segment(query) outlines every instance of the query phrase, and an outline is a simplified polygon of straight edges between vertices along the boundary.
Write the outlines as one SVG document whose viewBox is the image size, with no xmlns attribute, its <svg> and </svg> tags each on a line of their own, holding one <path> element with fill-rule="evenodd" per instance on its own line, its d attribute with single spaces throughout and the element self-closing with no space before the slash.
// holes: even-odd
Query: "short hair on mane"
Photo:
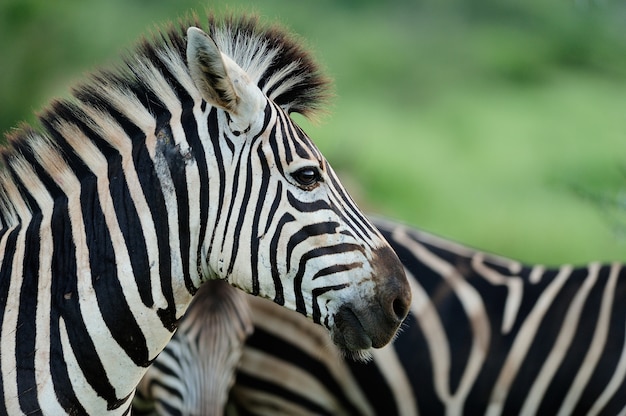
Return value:
<svg viewBox="0 0 626 416">
<path fill-rule="evenodd" d="M 322 72 L 300 39 L 277 24 L 262 23 L 258 15 L 252 14 L 217 16 L 210 12 L 204 25 L 196 15 L 179 20 L 177 24 L 170 23 L 149 38 L 144 38 L 132 54 L 125 59 L 125 65 L 132 69 L 137 59 L 137 55 L 147 58 L 156 65 L 160 64 L 158 56 L 165 48 L 181 57 L 186 64 L 186 30 L 192 26 L 199 27 L 211 36 L 222 53 L 226 54 L 238 64 L 268 97 L 287 111 L 301 114 L 309 118 L 324 108 L 331 94 L 331 82 Z"/>
</svg>

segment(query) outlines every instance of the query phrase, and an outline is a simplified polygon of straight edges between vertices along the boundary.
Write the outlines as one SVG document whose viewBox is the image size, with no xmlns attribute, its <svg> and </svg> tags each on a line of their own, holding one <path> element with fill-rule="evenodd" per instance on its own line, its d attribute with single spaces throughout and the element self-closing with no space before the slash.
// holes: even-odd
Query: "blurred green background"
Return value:
<svg viewBox="0 0 626 416">
<path fill-rule="evenodd" d="M 626 9 L 625 2 L 469 0 L 429 1 L 295 0 L 219 1 L 150 1 L 146 0 L 70 1 L 0 0 L 0 130 L 7 131 L 21 120 L 32 121 L 34 113 L 53 97 L 67 94 L 69 86 L 91 68 L 111 62 L 141 34 L 164 22 L 185 15 L 190 10 L 254 10 L 271 22 L 277 20 L 299 34 L 335 82 L 336 95 L 329 115 L 314 124 L 298 119 L 331 162 L 362 207 L 369 212 L 389 216 L 476 247 L 529 262 L 555 263 L 582 263 L 592 260 L 626 260 L 624 171 L 626 167 Z"/>
</svg>

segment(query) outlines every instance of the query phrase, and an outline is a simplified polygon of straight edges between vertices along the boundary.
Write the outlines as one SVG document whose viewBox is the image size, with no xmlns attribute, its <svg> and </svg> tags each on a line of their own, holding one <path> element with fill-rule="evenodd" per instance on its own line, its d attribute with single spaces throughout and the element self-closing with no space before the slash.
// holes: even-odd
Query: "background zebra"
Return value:
<svg viewBox="0 0 626 416">
<path fill-rule="evenodd" d="M 42 127 L 37 129 L 24 125 L 7 136 L 12 145 L 2 153 L 6 167 L 0 174 L 0 368 L 0 414 L 128 414 L 133 391 L 148 366 L 166 344 L 197 289 L 207 280 L 221 279 L 248 292 L 269 298 L 328 327 L 340 348 L 355 352 L 387 343 L 406 314 L 410 300 L 409 288 L 398 260 L 383 238 L 358 210 L 316 147 L 289 117 L 290 112 L 310 113 L 323 103 L 327 84 L 306 52 L 279 28 L 260 25 L 255 18 L 229 18 L 219 22 L 210 16 L 206 35 L 193 18 L 145 40 L 116 70 L 99 72 L 74 90 L 72 99 L 55 101 L 40 116 Z"/>
<path fill-rule="evenodd" d="M 228 397 L 229 389 L 234 381 L 233 370 L 239 363 L 246 338 L 253 333 L 253 321 L 248 304 L 248 296 L 241 291 L 234 289 L 223 281 L 215 280 L 202 285 L 181 322 L 174 337 L 151 366 L 138 387 L 138 392 L 151 392 L 149 397 L 137 395 L 133 404 L 133 414 L 144 413 L 191 415 L 221 415 Z M 291 317 L 287 316 L 287 324 Z"/>
<path fill-rule="evenodd" d="M 374 352 L 372 361 L 365 363 L 343 360 L 324 332 L 300 317 L 264 301 L 241 294 L 249 303 L 254 331 L 234 354 L 241 354 L 240 364 L 229 373 L 237 378 L 231 392 L 222 392 L 211 398 L 224 404 L 229 397 L 226 414 L 261 415 L 293 415 L 540 414 L 623 414 L 626 409 L 626 352 L 625 343 L 626 309 L 626 272 L 621 264 L 591 264 L 586 268 L 527 266 L 515 261 L 491 255 L 391 222 L 376 220 L 375 224 L 396 250 L 405 266 L 413 291 L 411 311 L 394 343 Z M 180 414 L 177 407 L 167 409 L 167 405 L 201 394 L 179 384 L 184 379 L 214 378 L 214 372 L 196 374 L 205 368 L 198 366 L 188 373 L 175 362 L 160 359 L 171 354 L 168 347 L 149 371 L 138 393 L 144 410 L 151 405 L 161 414 Z M 195 351 L 203 351 L 201 344 L 182 333 L 175 336 L 176 351 L 185 351 L 185 360 L 201 363 L 209 359 L 206 355 L 190 357 L 192 344 Z M 195 315 L 188 326 L 213 326 Z M 160 383 L 170 387 L 166 390 L 155 390 Z M 183 414 L 198 414 L 188 407 Z M 239 309 L 239 319 L 247 319 Z"/>
</svg>

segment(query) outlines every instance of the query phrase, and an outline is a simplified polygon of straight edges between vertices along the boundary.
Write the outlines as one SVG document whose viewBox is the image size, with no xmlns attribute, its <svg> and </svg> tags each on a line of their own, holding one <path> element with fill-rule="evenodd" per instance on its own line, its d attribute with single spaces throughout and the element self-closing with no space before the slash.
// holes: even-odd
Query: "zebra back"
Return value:
<svg viewBox="0 0 626 416">
<path fill-rule="evenodd" d="M 617 414 L 626 408 L 626 355 L 625 341 L 626 307 L 622 301 L 626 290 L 626 272 L 621 264 L 591 264 L 586 267 L 529 265 L 478 251 L 403 225 L 378 219 L 374 222 L 396 251 L 404 265 L 413 291 L 412 309 L 392 345 L 373 352 L 373 359 L 366 363 L 343 359 L 324 332 L 297 316 L 259 299 L 248 298 L 255 331 L 246 340 L 238 367 L 232 370 L 235 380 L 226 414 L 343 415 L 490 414 Z"/>
</svg>

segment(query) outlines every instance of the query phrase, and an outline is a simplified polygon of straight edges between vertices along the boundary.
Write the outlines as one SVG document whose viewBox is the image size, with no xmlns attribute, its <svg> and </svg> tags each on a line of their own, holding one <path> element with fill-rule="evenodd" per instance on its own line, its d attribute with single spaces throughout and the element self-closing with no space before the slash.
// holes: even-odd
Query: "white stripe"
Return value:
<svg viewBox="0 0 626 416">
<path fill-rule="evenodd" d="M 26 229 L 31 219 L 31 212 L 26 209 L 20 209 L 18 213 L 22 227 L 17 238 L 14 256 L 12 260 L 11 273 L 5 308 L 0 340 L 0 369 L 2 373 L 2 384 L 4 391 L 5 403 L 9 414 L 18 414 L 20 410 L 17 387 L 16 356 L 16 329 L 18 325 L 18 319 L 21 288 L 23 281 L 23 270 L 25 247 Z M 18 173 L 23 170 L 23 161 L 13 157 L 9 163 Z M 21 197 L 15 199 L 19 205 L 26 206 Z"/>
<path fill-rule="evenodd" d="M 50 336 L 51 284 L 50 273 L 52 261 L 53 247 L 52 234 L 50 228 L 50 223 L 53 207 L 53 200 L 45 187 L 30 166 L 24 165 L 20 177 L 24 184 L 35 200 L 41 211 L 42 216 L 39 234 L 40 245 L 39 250 L 39 260 L 36 314 L 34 367 L 39 403 L 46 403 L 46 411 L 52 414 L 64 414 L 64 409 L 59 405 L 51 377 L 50 358 Z"/>
<path fill-rule="evenodd" d="M 129 252 L 117 218 L 109 188 L 108 171 L 108 165 L 106 159 L 92 142 L 75 126 L 67 124 L 57 125 L 59 131 L 73 148 L 76 153 L 88 167 L 97 176 L 97 185 L 98 197 L 107 228 L 109 232 L 117 268 L 117 277 L 125 297 L 125 302 L 129 305 L 134 318 L 144 334 L 147 343 L 149 359 L 155 357 L 162 349 L 171 336 L 171 332 L 164 328 L 154 310 L 143 303 L 132 269 Z M 128 369 L 123 367 L 109 366 L 110 371 L 116 368 L 121 371 L 110 374 L 112 380 L 126 380 Z"/>
<path fill-rule="evenodd" d="M 89 387 L 90 385 L 82 372 L 71 346 L 67 333 L 67 329 L 63 317 L 59 321 L 59 326 L 62 349 L 63 349 L 63 356 L 68 370 L 68 374 L 76 396 L 87 413 L 95 415 L 103 415 L 105 414 L 109 416 L 122 415 L 125 410 L 125 405 L 114 411 L 107 410 L 107 403 L 104 399 L 97 395 L 95 391 Z M 57 414 L 65 414 L 65 411 L 58 413 L 49 413 L 50 415 Z"/>
<path fill-rule="evenodd" d="M 494 416 L 502 413 L 503 407 L 510 388 L 517 374 L 532 343 L 535 339 L 536 333 L 545 314 L 565 282 L 571 273 L 572 267 L 568 265 L 563 265 L 554 279 L 543 292 L 537 301 L 534 307 L 525 320 L 520 329 L 511 348 L 508 356 L 502 367 L 498 378 L 494 385 L 494 389 L 490 398 L 486 414 L 489 416 Z"/>
<path fill-rule="evenodd" d="M 398 227 L 393 234 L 393 238 L 409 249 L 414 256 L 446 280 L 463 306 L 472 330 L 472 344 L 466 367 L 456 392 L 445 404 L 449 414 L 458 414 L 462 413 L 464 402 L 478 376 L 487 355 L 491 333 L 490 323 L 480 295 L 463 277 L 455 266 L 448 263 L 436 256 L 408 235 L 404 229 Z M 441 345 L 435 345 L 435 355 L 440 354 Z"/>
<path fill-rule="evenodd" d="M 424 334 L 433 368 L 433 376 L 434 388 L 442 402 L 447 402 L 451 400 L 449 376 L 451 364 L 450 361 L 450 348 L 443 325 L 428 293 L 424 290 L 415 277 L 411 275 L 409 271 L 405 270 L 412 294 L 411 312 L 415 317 Z"/>
<path fill-rule="evenodd" d="M 83 106 L 83 110 L 95 123 L 89 123 L 91 128 L 95 131 L 118 151 L 122 158 L 121 162 L 126 182 L 132 202 L 136 209 L 145 241 L 146 248 L 150 270 L 150 279 L 155 309 L 167 309 L 167 301 L 162 292 L 157 239 L 155 226 L 138 175 L 133 158 L 131 140 L 119 124 L 113 120 L 111 116 L 89 106 Z"/>
<path fill-rule="evenodd" d="M 539 283 L 545 271 L 545 267 L 542 265 L 534 265 L 531 272 L 529 276 L 529 281 L 531 284 L 535 284 Z"/>
<path fill-rule="evenodd" d="M 105 367 L 107 376 L 116 390 L 116 394 L 118 398 L 128 395 L 134 386 L 139 380 L 143 372 L 130 359 L 119 345 L 113 341 L 113 337 L 103 319 L 93 288 L 90 262 L 80 201 L 80 184 L 69 168 L 56 172 L 53 178 L 59 187 L 66 193 L 68 200 L 68 212 L 70 220 L 73 240 L 75 247 L 79 307 L 83 320 L 83 324 L 93 343 L 99 358 Z M 68 369 L 75 394 L 89 413 L 91 401 L 81 399 L 91 397 L 94 393 L 90 385 L 84 381 L 83 375 L 74 372 L 82 373 L 77 365 Z M 73 354 L 69 348 L 69 339 L 65 331 L 61 329 L 61 336 L 65 337 L 64 354 L 66 358 Z M 120 384 L 126 384 L 119 391 Z"/>
<path fill-rule="evenodd" d="M 482 277 L 494 286 L 505 286 L 507 289 L 507 294 L 502 321 L 502 325 L 501 330 L 502 334 L 508 334 L 512 328 L 520 308 L 522 301 L 524 287 L 523 280 L 517 276 L 504 276 L 492 269 L 484 263 L 484 257 L 483 253 L 477 252 L 471 259 L 472 268 Z"/>
<path fill-rule="evenodd" d="M 379 369 L 394 396 L 398 411 L 398 416 L 417 416 L 417 406 L 411 385 L 404 368 L 392 344 L 389 344 L 383 348 L 373 350 L 374 362 Z"/>
<path fill-rule="evenodd" d="M 614 396 L 624 381 L 626 374 L 626 348 L 623 348 L 618 362 L 615 368 L 615 370 L 611 379 L 588 413 L 590 415 L 595 415 L 600 414 L 606 405 Z"/>
<path fill-rule="evenodd" d="M 572 300 L 561 326 L 561 329 L 549 355 L 546 358 L 539 373 L 531 387 L 521 410 L 521 414 L 536 414 L 543 397 L 548 387 L 559 367 L 563 361 L 575 335 L 585 303 L 597 280 L 600 267 L 598 263 L 594 263 L 588 266 L 588 275 Z M 574 409 L 561 409 L 569 413 Z"/>
<path fill-rule="evenodd" d="M 597 325 L 593 335 L 591 344 L 588 351 L 564 400 L 559 411 L 559 416 L 565 416 L 572 413 L 575 406 L 578 402 L 580 398 L 580 394 L 588 383 L 605 348 L 611 321 L 611 311 L 614 303 L 615 293 L 618 278 L 622 265 L 616 263 L 612 264 L 609 277 L 603 293 Z"/>
</svg>

